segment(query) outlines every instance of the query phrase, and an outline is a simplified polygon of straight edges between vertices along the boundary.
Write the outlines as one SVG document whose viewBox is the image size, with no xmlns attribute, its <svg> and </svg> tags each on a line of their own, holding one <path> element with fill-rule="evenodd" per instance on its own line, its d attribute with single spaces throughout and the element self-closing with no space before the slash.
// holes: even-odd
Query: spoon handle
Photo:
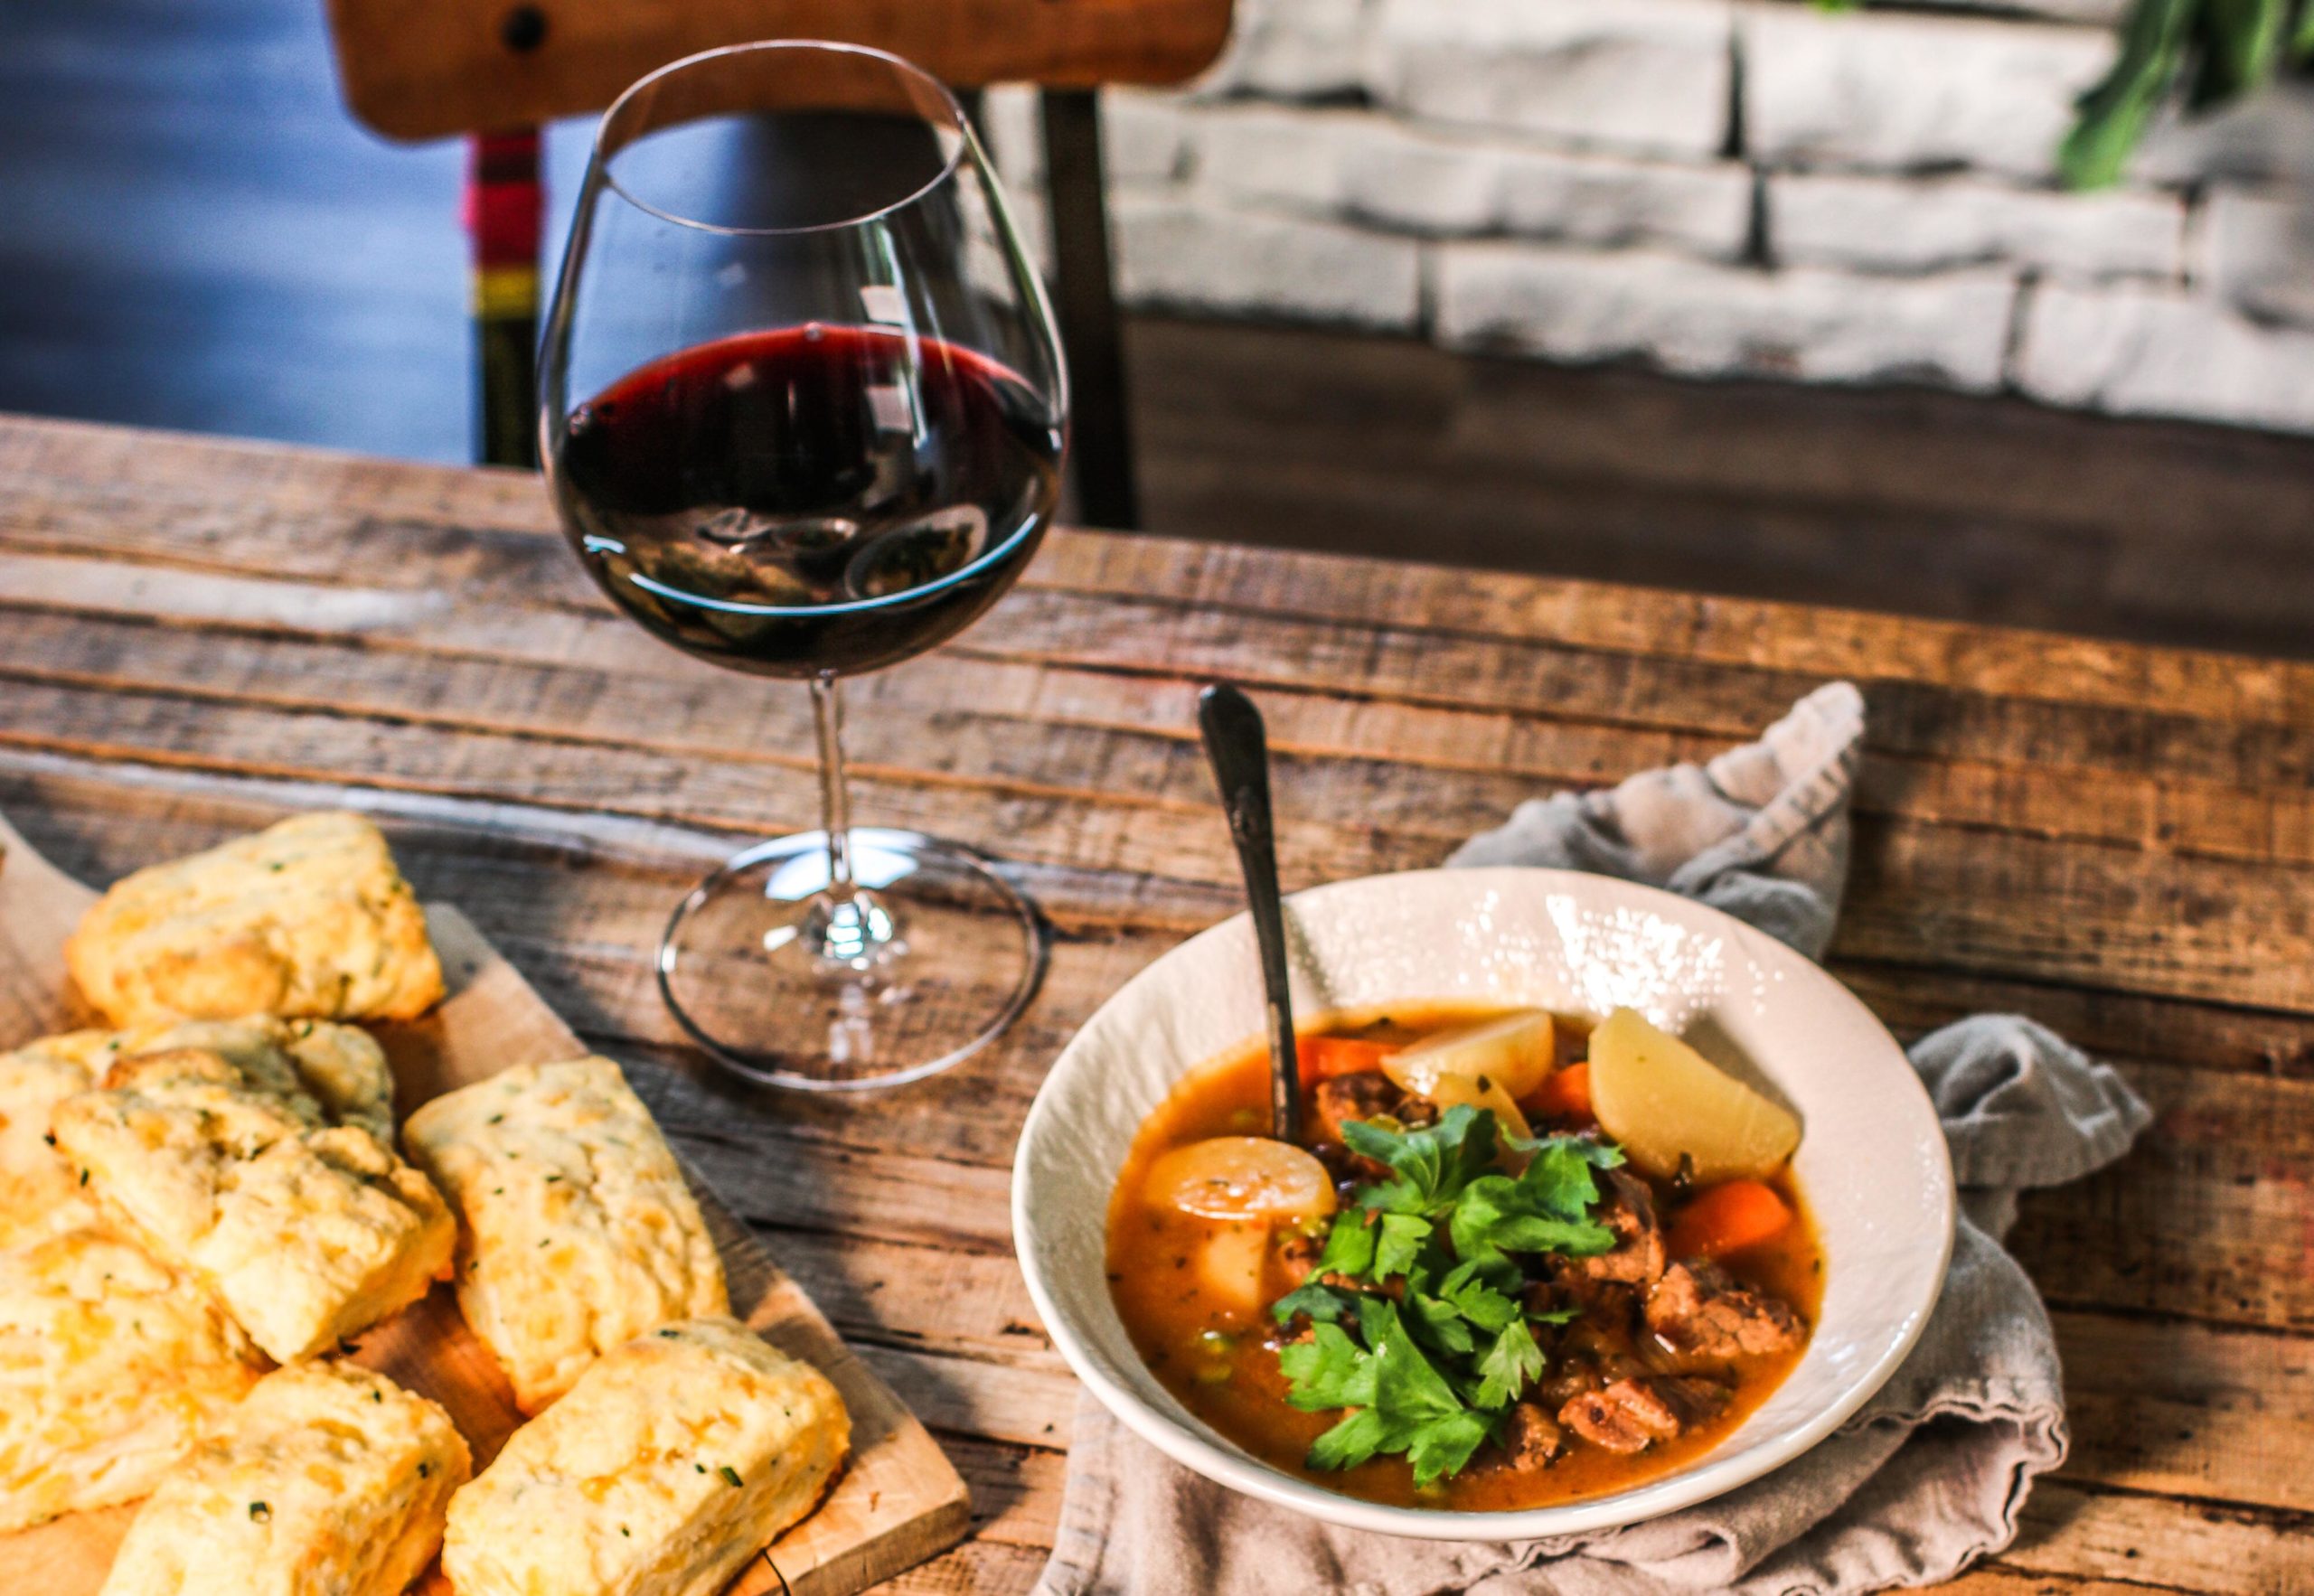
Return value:
<svg viewBox="0 0 2314 1596">
<path fill-rule="evenodd" d="M 1265 727 L 1257 708 L 1244 692 L 1227 683 L 1206 687 L 1199 699 L 1199 723 L 1239 859 L 1260 956 L 1265 996 L 1272 1076 L 1273 1133 L 1279 1139 L 1299 1143 L 1302 1122 L 1296 1046 L 1289 994 L 1284 924 L 1275 863 Z"/>
</svg>

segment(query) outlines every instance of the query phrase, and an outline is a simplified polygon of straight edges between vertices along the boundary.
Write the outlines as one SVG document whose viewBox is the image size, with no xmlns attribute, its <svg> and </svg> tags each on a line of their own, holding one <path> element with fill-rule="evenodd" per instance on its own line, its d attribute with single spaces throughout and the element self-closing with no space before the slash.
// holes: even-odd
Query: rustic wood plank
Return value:
<svg viewBox="0 0 2314 1596">
<path fill-rule="evenodd" d="M 2064 703 L 2095 704 L 2304 726 L 2314 717 L 2314 665 L 2163 650 L 1899 617 L 1433 568 L 1143 539 L 1119 540 L 1062 532 L 1049 540 L 1028 585 L 1093 592 L 1166 595 L 1186 607 L 1395 625 L 1429 616 L 1466 634 L 1643 653 L 1671 652 L 1699 661 L 1813 675 L 1848 674 Z M 0 424 L 0 474 L 20 486 L 0 504 L 0 530 L 45 530 L 57 551 L 79 551 L 103 537 L 125 556 L 148 538 L 179 549 L 240 550 L 246 570 L 360 571 L 364 580 L 390 579 L 389 564 L 347 558 L 390 546 L 400 561 L 433 567 L 424 533 L 442 532 L 461 555 L 456 577 L 475 577 L 491 532 L 550 533 L 551 514 L 532 476 L 392 464 L 330 453 L 56 421 L 9 418 Z"/>
<path fill-rule="evenodd" d="M 205 692 L 294 709 L 329 706 L 500 729 L 650 741 L 653 746 L 796 751 L 810 746 L 803 695 L 775 687 L 738 704 L 717 677 L 660 648 L 572 660 L 560 645 L 533 658 L 504 654 L 404 652 L 360 647 L 376 595 L 301 588 L 296 634 L 151 625 L 152 617 L 190 622 L 240 605 L 205 592 L 220 579 L 201 576 L 134 584 L 113 563 L 0 555 L 0 575 L 17 604 L 36 598 L 62 607 L 24 609 L 0 640 L 0 668 L 23 679 L 136 688 L 199 681 Z M 1383 819 L 1414 812 L 1444 835 L 1467 834 L 1539 788 L 1609 782 L 1628 770 L 1717 753 L 1725 737 L 1591 725 L 1510 710 L 1476 711 L 1311 693 L 1273 694 L 1268 718 L 1284 778 L 1303 782 L 1303 801 L 1325 808 L 1381 801 Z M 1075 768 L 1145 796 L 1201 802 L 1205 778 L 1189 738 L 1194 682 L 947 653 L 936 669 L 894 670 L 857 684 L 853 719 L 863 762 L 894 762 L 905 747 L 934 769 Z M 2314 793 L 2246 789 L 2174 776 L 2074 770 L 2035 772 L 1970 760 L 1877 755 L 1867 762 L 1858 800 L 1860 813 L 2300 866 L 2314 862 Z M 927 718 L 944 729 L 934 761 L 923 760 Z M 259 597 L 268 613 L 288 599 L 269 582 Z M 1124 767 L 1109 748 L 1135 750 Z"/>
<path fill-rule="evenodd" d="M 1851 899 L 1834 953 L 1846 956 L 2299 1009 L 2314 1007 L 2314 899 L 2289 872 L 2235 860 L 2169 858 L 2051 839 L 2019 839 L 1999 850 L 1952 846 L 1935 829 L 1886 817 L 1860 817 Z M 738 829 L 805 829 L 815 811 L 817 784 L 802 760 L 630 750 L 613 762 L 588 744 L 227 703 L 190 709 L 184 698 L 24 682 L 0 700 L 0 742 L 104 757 L 130 757 L 310 780 L 351 776 L 385 785 Z M 1011 859 L 1222 888 L 1233 876 L 1222 829 L 1199 806 L 1137 803 L 1130 796 L 955 774 L 924 777 L 870 763 L 860 767 L 855 813 L 995 845 Z M 1280 824 L 1280 867 L 1291 885 L 1435 864 L 1453 836 L 1303 816 Z M 258 758 L 221 756 L 219 747 L 262 749 Z"/>
</svg>

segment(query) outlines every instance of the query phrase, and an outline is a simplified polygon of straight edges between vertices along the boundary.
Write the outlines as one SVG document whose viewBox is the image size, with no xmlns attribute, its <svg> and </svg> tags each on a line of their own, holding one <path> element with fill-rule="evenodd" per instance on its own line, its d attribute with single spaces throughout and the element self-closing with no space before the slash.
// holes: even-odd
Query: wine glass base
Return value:
<svg viewBox="0 0 2314 1596">
<path fill-rule="evenodd" d="M 804 1091 L 860 1090 L 917 1081 L 964 1061 L 1003 1031 L 1027 1006 L 1043 975 L 1048 952 L 1047 927 L 1029 902 L 974 849 L 907 831 L 854 827 L 849 833 L 853 879 L 872 897 L 872 915 L 839 916 L 840 925 L 870 919 L 888 939 L 830 943 L 824 833 L 797 833 L 750 848 L 703 879 L 675 909 L 658 949 L 657 973 L 663 997 L 682 1028 L 719 1063 L 758 1083 Z"/>
</svg>

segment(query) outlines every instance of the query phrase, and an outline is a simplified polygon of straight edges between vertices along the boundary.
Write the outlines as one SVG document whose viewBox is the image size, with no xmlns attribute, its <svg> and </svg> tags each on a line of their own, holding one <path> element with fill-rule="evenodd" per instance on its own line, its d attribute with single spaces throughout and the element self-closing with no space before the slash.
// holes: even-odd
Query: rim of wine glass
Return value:
<svg viewBox="0 0 2314 1596">
<path fill-rule="evenodd" d="M 740 237 L 797 236 L 853 228 L 894 213 L 917 202 L 955 175 L 966 148 L 976 146 L 976 136 L 960 102 L 947 85 L 921 67 L 896 53 L 870 46 L 831 40 L 782 39 L 751 42 L 698 52 L 662 66 L 629 85 L 605 110 L 591 142 L 591 157 L 604 184 L 637 209 L 668 222 L 708 233 Z M 636 196 L 613 174 L 603 141 L 618 115 L 630 100 L 660 80 L 713 59 L 767 52 L 804 50 L 854 55 L 881 61 L 906 77 L 929 87 L 947 108 L 962 137 L 944 160 L 941 169 L 917 189 L 884 205 L 846 218 L 803 225 L 777 227 L 737 226 L 709 222 L 661 208 Z"/>
</svg>

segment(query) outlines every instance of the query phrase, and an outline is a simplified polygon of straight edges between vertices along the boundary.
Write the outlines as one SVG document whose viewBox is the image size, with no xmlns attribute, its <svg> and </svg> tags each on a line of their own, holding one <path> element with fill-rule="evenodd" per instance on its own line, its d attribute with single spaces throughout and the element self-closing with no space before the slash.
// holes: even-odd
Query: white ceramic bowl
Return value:
<svg viewBox="0 0 2314 1596">
<path fill-rule="evenodd" d="M 1145 1369 L 1114 1306 L 1105 1277 L 1105 1218 L 1114 1181 L 1138 1126 L 1187 1069 L 1259 1035 L 1263 1009 L 1250 924 L 1240 915 L 1158 959 L 1102 1007 L 1061 1055 L 1030 1111 L 1016 1157 L 1012 1194 L 1015 1244 L 1033 1299 L 1060 1351 L 1100 1401 L 1133 1431 L 1187 1467 L 1237 1490 L 1343 1526 L 1434 1539 L 1522 1540 L 1628 1524 L 1695 1503 L 1751 1480 L 1804 1451 L 1850 1416 L 1894 1370 L 1918 1337 L 1942 1285 L 1952 1239 L 1953 1187 L 1946 1146 L 1926 1094 L 1896 1043 L 1860 1002 L 1809 960 L 1726 915 L 1670 894 L 1593 875 L 1537 868 L 1420 871 L 1347 881 L 1288 899 L 1297 1019 L 1374 1004 L 1464 999 L 1602 1017 L 1614 1006 L 1632 1006 L 1724 1063 L 1763 1075 L 1804 1120 L 1796 1172 L 1819 1223 L 1827 1267 L 1823 1308 L 1802 1361 L 1766 1403 L 1710 1452 L 1684 1469 L 1613 1495 L 1526 1511 L 1476 1513 L 1380 1506 L 1327 1491 L 1264 1464 L 1193 1416 Z"/>
</svg>

